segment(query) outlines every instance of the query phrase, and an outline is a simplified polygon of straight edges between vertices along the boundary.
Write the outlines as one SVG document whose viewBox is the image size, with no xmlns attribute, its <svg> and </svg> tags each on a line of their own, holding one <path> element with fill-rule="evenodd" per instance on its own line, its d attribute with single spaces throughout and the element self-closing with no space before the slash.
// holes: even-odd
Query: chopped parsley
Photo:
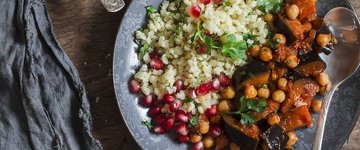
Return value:
<svg viewBox="0 0 360 150">
<path fill-rule="evenodd" d="M 221 51 L 222 55 L 227 56 L 225 57 L 230 57 L 234 60 L 241 59 L 245 59 L 246 57 L 247 45 L 246 41 L 240 40 L 242 41 L 237 41 L 235 35 L 231 34 L 229 35 L 227 35 L 226 39 L 222 44 Z"/>
<path fill-rule="evenodd" d="M 153 128 L 153 124 L 149 121 L 141 121 L 141 124 L 144 125 L 150 130 Z"/>
<path fill-rule="evenodd" d="M 200 86 L 200 85 L 205 79 L 205 75 L 200 75 L 197 79 L 196 84 L 195 82 L 195 86 L 196 88 Z"/>
<path fill-rule="evenodd" d="M 189 121 L 189 122 L 188 126 L 191 127 L 197 126 L 198 124 L 198 116 L 192 116 Z"/>
<path fill-rule="evenodd" d="M 249 125 L 254 123 L 256 122 L 256 118 L 252 115 L 251 111 L 259 112 L 260 113 L 264 111 L 267 106 L 267 101 L 264 99 L 258 100 L 250 99 L 246 99 L 243 95 L 240 99 L 240 107 L 237 111 L 233 112 L 225 113 L 227 114 L 231 114 L 240 115 L 241 118 L 240 121 L 241 124 Z"/>
<path fill-rule="evenodd" d="M 152 6 L 146 6 L 145 8 L 147 12 L 149 15 L 152 14 L 156 13 L 159 11 L 157 9 Z"/>
<path fill-rule="evenodd" d="M 267 89 L 268 88 L 267 84 L 262 84 L 261 87 Z"/>
<path fill-rule="evenodd" d="M 275 13 L 279 14 L 281 11 L 281 9 L 283 5 L 283 0 L 258 0 L 257 3 L 258 1 L 258 6 L 260 10 L 265 12 L 268 13 Z"/>
<path fill-rule="evenodd" d="M 272 39 L 270 42 L 270 47 L 274 49 L 278 46 L 281 41 L 281 39 L 279 38 L 274 41 Z"/>
<path fill-rule="evenodd" d="M 149 48 L 150 50 L 150 45 L 146 43 L 140 48 L 140 56 L 143 57 L 147 52 L 148 54 Z"/>
</svg>

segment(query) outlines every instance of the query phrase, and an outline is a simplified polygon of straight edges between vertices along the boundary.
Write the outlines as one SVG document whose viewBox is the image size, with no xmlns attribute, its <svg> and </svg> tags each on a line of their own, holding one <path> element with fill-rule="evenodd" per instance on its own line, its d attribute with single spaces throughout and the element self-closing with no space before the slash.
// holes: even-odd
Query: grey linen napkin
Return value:
<svg viewBox="0 0 360 150">
<path fill-rule="evenodd" d="M 54 37 L 50 20 L 44 2 L 40 0 L 0 0 L 0 150 L 20 150 L 24 149 L 47 150 L 56 149 L 60 150 L 95 149 L 102 149 L 100 143 L 91 136 L 91 119 L 88 100 L 85 91 L 84 87 L 74 66 L 59 45 Z"/>
</svg>

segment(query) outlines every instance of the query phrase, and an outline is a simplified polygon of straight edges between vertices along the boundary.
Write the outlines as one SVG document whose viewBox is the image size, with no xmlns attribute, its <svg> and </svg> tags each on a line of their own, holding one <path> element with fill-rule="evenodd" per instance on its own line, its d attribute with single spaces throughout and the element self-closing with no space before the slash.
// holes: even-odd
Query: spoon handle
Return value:
<svg viewBox="0 0 360 150">
<path fill-rule="evenodd" d="M 316 133 L 314 142 L 313 146 L 313 150 L 321 150 L 322 146 L 323 137 L 325 128 L 326 120 L 329 107 L 334 93 L 335 93 L 335 88 L 336 90 L 337 86 L 334 86 L 330 91 L 324 98 L 323 103 L 321 110 L 321 111 L 319 114 L 317 125 Z"/>
</svg>

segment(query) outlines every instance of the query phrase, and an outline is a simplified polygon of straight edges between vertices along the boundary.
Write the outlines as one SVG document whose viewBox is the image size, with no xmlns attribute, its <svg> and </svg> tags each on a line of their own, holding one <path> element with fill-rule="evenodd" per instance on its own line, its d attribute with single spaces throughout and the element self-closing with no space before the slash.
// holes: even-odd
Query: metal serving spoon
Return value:
<svg viewBox="0 0 360 150">
<path fill-rule="evenodd" d="M 107 11 L 112 12 L 116 12 L 120 10 L 125 6 L 125 2 L 122 0 L 101 0 L 102 3 L 107 10 Z"/>
<path fill-rule="evenodd" d="M 324 98 L 322 109 L 319 115 L 313 150 L 321 150 L 323 137 L 327 115 L 330 104 L 334 93 L 340 84 L 347 79 L 356 71 L 359 66 L 360 62 L 360 27 L 358 19 L 356 15 L 350 10 L 346 8 L 341 7 L 337 7 L 329 11 L 326 15 L 324 19 L 325 23 L 335 37 L 338 41 L 332 54 L 328 55 L 329 56 L 322 55 L 323 60 L 324 59 L 328 66 L 326 71 L 329 75 L 331 81 L 333 85 L 330 91 Z"/>
</svg>

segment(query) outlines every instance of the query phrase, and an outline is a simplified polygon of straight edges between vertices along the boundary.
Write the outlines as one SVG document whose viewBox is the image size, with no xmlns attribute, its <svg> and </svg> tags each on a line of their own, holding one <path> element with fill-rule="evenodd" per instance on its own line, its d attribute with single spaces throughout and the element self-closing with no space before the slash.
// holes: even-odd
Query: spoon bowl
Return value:
<svg viewBox="0 0 360 150">
<path fill-rule="evenodd" d="M 360 27 L 357 16 L 350 10 L 346 8 L 341 7 L 337 7 L 330 10 L 326 15 L 324 19 L 325 24 L 329 29 L 332 35 L 336 38 L 338 42 L 335 46 L 333 53 L 327 56 L 322 54 L 321 56 L 328 65 L 326 71 L 329 75 L 330 80 L 333 85 L 328 94 L 324 97 L 322 109 L 319 115 L 314 144 L 313 146 L 313 150 L 321 150 L 322 143 L 327 115 L 330 104 L 334 93 L 338 86 L 347 79 L 358 69 L 360 62 Z"/>
</svg>

